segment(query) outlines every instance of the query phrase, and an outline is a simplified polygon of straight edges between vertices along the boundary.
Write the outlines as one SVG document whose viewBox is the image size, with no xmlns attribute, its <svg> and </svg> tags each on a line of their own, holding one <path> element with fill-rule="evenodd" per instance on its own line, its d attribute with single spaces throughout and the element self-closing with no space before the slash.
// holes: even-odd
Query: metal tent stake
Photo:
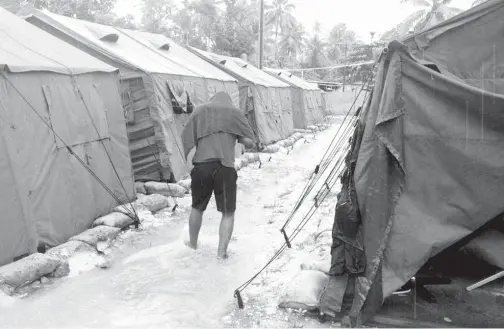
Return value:
<svg viewBox="0 0 504 329">
<path fill-rule="evenodd" d="M 495 274 L 476 283 L 466 288 L 467 291 L 471 291 L 480 287 L 486 284 L 496 280 L 500 278 L 504 277 L 504 271 L 502 271 Z"/>
</svg>

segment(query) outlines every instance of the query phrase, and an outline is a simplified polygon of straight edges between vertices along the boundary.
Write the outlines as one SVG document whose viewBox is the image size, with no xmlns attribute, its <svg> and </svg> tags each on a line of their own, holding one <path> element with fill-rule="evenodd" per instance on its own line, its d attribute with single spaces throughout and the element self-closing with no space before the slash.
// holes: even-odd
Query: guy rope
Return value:
<svg viewBox="0 0 504 329">
<path fill-rule="evenodd" d="M 338 180 L 344 167 L 344 159 L 346 154 L 350 149 L 350 144 L 345 144 L 350 139 L 358 119 L 361 109 L 367 101 L 370 95 L 366 87 L 365 94 L 362 106 L 355 110 L 355 105 L 359 96 L 369 82 L 371 77 L 368 77 L 360 89 L 345 117 L 319 163 L 315 168 L 301 194 L 294 206 L 285 223 L 280 230 L 284 238 L 285 242 L 262 268 L 248 280 L 240 286 L 234 292 L 234 296 L 237 300 L 239 309 L 244 309 L 244 304 L 241 292 L 251 284 L 273 261 L 279 257 L 286 248 L 292 248 L 291 242 L 302 230 L 313 216 L 320 205 L 325 199 Z M 325 174 L 332 162 L 334 165 L 326 178 L 321 189 L 316 194 L 313 205 L 294 229 L 290 235 L 286 232 L 286 228 L 322 176 Z M 372 68 L 373 72 L 377 62 L 375 62 Z M 342 154 L 338 158 L 338 153 Z"/>
</svg>

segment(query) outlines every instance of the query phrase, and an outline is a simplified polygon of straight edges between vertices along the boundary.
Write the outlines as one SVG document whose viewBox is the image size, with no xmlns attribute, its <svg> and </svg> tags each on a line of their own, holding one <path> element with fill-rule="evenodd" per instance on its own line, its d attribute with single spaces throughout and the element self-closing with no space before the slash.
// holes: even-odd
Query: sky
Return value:
<svg viewBox="0 0 504 329">
<path fill-rule="evenodd" d="M 296 7 L 293 15 L 304 25 L 306 30 L 310 32 L 313 28 L 316 21 L 320 22 L 323 33 L 328 33 L 334 25 L 341 23 L 345 23 L 349 29 L 355 31 L 360 39 L 365 42 L 370 42 L 370 32 L 374 32 L 378 35 L 387 31 L 395 26 L 416 10 L 421 9 L 408 4 L 401 4 L 401 0 L 290 0 Z M 141 15 L 141 11 L 140 0 L 119 0 L 117 8 L 118 15 L 131 14 L 137 17 Z M 451 6 L 460 8 L 464 10 L 469 8 L 474 0 L 453 0 Z"/>
</svg>

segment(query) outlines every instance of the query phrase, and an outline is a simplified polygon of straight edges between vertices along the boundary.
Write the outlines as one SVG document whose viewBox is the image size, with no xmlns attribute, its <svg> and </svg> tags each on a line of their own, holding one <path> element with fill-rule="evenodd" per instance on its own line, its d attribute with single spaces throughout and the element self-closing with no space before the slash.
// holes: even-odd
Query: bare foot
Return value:
<svg viewBox="0 0 504 329">
<path fill-rule="evenodd" d="M 195 247 L 190 241 L 186 241 L 185 244 L 187 246 L 192 249 L 196 250 L 197 248 L 197 244 Z"/>
<path fill-rule="evenodd" d="M 227 254 L 221 255 L 218 254 L 217 257 L 219 260 L 224 260 L 228 259 L 228 255 Z"/>
</svg>

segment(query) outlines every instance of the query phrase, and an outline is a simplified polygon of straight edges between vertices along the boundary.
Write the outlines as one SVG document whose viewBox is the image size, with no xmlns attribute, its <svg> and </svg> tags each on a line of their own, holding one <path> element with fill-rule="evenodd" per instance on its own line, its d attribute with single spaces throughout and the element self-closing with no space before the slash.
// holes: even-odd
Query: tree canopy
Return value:
<svg viewBox="0 0 504 329">
<path fill-rule="evenodd" d="M 258 65 L 260 0 L 141 0 L 141 18 L 138 22 L 132 15 L 117 17 L 113 12 L 118 0 L 0 0 L 0 5 L 15 13 L 32 8 L 45 9 L 58 14 L 114 26 L 140 30 L 163 34 L 184 45 L 195 47 L 225 55 L 240 57 L 245 54 L 252 64 Z M 336 23 L 327 34 L 322 33 L 319 23 L 309 30 L 297 21 L 295 15 L 296 7 L 293 0 L 265 0 L 264 66 L 276 68 L 315 68 L 360 62 L 375 59 L 389 40 L 402 38 L 410 32 L 427 28 L 460 12 L 460 10 L 449 6 L 451 0 L 399 0 L 418 6 L 418 10 L 392 30 L 384 34 L 380 40 L 374 40 L 375 32 L 371 33 L 372 42 L 367 44 L 360 41 L 355 33 L 342 23 Z M 306 78 L 340 80 L 361 80 L 367 74 L 368 66 L 333 70 L 315 70 L 307 72 Z"/>
</svg>

